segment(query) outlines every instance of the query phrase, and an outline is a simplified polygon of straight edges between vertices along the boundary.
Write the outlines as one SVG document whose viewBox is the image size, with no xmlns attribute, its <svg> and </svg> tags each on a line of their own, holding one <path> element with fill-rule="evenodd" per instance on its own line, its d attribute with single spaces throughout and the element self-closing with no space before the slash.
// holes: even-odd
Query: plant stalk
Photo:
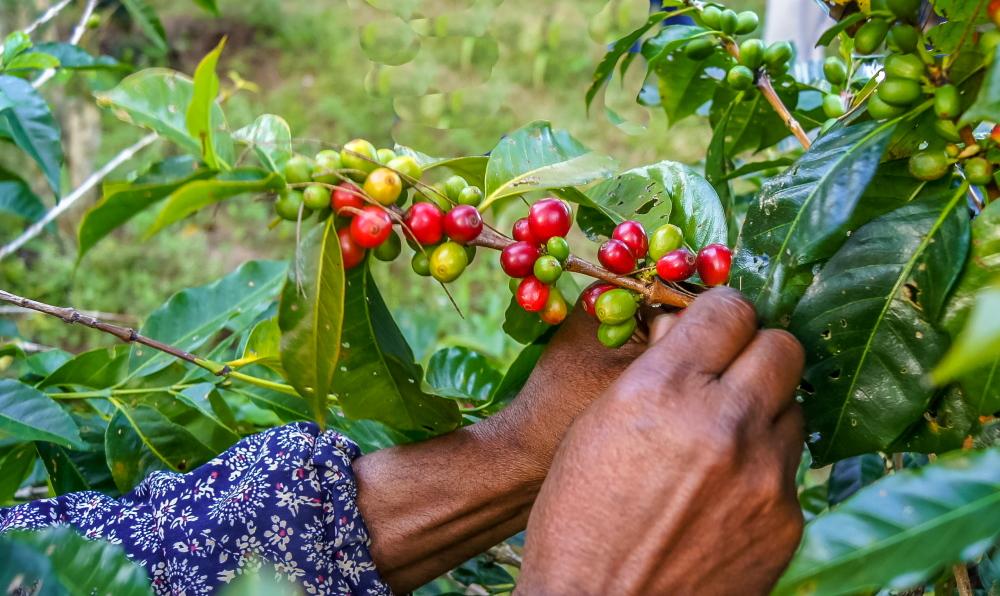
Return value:
<svg viewBox="0 0 1000 596">
<path fill-rule="evenodd" d="M 953 566 L 953 573 L 958 591 L 960 596 L 973 596 L 974 594 L 968 570 L 964 564 L 957 564 Z"/>
</svg>

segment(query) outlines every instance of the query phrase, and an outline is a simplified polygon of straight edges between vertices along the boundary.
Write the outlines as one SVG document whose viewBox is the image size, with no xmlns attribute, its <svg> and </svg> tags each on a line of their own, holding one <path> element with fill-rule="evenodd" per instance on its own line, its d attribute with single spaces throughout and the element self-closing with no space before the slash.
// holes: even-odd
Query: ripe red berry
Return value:
<svg viewBox="0 0 1000 596">
<path fill-rule="evenodd" d="M 666 281 L 675 282 L 679 282 L 690 278 L 694 273 L 696 269 L 696 259 L 695 255 L 685 248 L 680 248 L 666 254 L 657 261 L 656 267 L 658 275 Z"/>
<path fill-rule="evenodd" d="M 535 245 L 524 241 L 519 241 L 509 245 L 502 250 L 500 258 L 501 266 L 505 273 L 511 277 L 518 278 L 523 278 L 532 274 L 535 262 L 541 254 Z"/>
<path fill-rule="evenodd" d="M 539 200 L 530 207 L 528 219 L 531 234 L 539 243 L 545 242 L 550 238 L 556 236 L 566 236 L 570 230 L 572 222 L 570 208 L 564 201 L 553 198 Z"/>
<path fill-rule="evenodd" d="M 353 213 L 341 213 L 342 209 L 347 208 L 360 209 L 365 206 L 365 202 L 362 196 L 362 191 L 355 185 L 349 182 L 343 182 L 334 189 L 331 194 L 331 206 L 337 215 L 353 216 Z"/>
<path fill-rule="evenodd" d="M 521 218 L 514 223 L 513 230 L 513 238 L 518 241 L 528 242 L 534 244 L 539 244 L 539 241 L 532 235 L 528 218 Z"/>
<path fill-rule="evenodd" d="M 586 313 L 592 316 L 596 317 L 595 304 L 598 298 L 604 293 L 617 287 L 605 282 L 598 281 L 589 285 L 581 294 L 581 299 L 582 305 Z"/>
<path fill-rule="evenodd" d="M 697 255 L 696 264 L 697 270 L 704 284 L 708 286 L 715 286 L 724 284 L 729 280 L 732 258 L 732 254 L 729 248 L 721 244 L 710 244 L 701 249 Z"/>
<path fill-rule="evenodd" d="M 360 264 L 364 259 L 365 255 L 365 249 L 354 240 L 348 227 L 344 227 L 337 231 L 340 245 L 344 269 L 348 270 L 353 268 Z"/>
<path fill-rule="evenodd" d="M 647 255 L 649 247 L 649 241 L 645 230 L 641 223 L 632 220 L 628 220 L 617 225 L 613 231 L 612 238 L 624 242 L 632 252 L 633 256 L 637 259 L 643 258 Z"/>
<path fill-rule="evenodd" d="M 614 239 L 610 239 L 601 246 L 598 253 L 598 258 L 602 265 L 608 270 L 614 273 L 621 274 L 625 274 L 634 270 L 636 266 L 636 259 L 626 243 L 620 240 Z"/>
<path fill-rule="evenodd" d="M 431 245 L 440 242 L 444 233 L 443 221 L 444 217 L 440 208 L 431 202 L 417 202 L 412 205 L 406 213 L 404 220 L 405 226 L 404 228 L 406 235 L 422 245 Z"/>
<path fill-rule="evenodd" d="M 445 215 L 443 224 L 445 232 L 453 241 L 464 244 L 476 240 L 483 228 L 483 221 L 480 213 L 476 208 L 468 205 L 458 205 L 453 208 Z"/>
<path fill-rule="evenodd" d="M 990 138 L 996 143 L 1000 144 L 1000 124 L 996 124 L 991 131 Z"/>
<path fill-rule="evenodd" d="M 550 293 L 550 288 L 539 280 L 531 275 L 523 279 L 519 285 L 516 295 L 516 299 L 519 305 L 525 310 L 529 312 L 539 312 L 544 308 Z"/>
<path fill-rule="evenodd" d="M 375 248 L 387 239 L 392 230 L 392 221 L 387 211 L 381 207 L 373 206 L 366 206 L 351 220 L 350 231 L 351 235 L 355 242 L 365 248 Z"/>
</svg>

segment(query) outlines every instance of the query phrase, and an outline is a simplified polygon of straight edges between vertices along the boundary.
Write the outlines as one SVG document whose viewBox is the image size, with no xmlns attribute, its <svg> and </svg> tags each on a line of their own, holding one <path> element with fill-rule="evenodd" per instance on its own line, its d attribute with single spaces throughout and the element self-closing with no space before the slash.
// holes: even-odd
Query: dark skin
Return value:
<svg viewBox="0 0 1000 596">
<path fill-rule="evenodd" d="M 577 309 L 561 328 L 517 399 L 503 412 L 487 420 L 424 443 L 378 451 L 355 461 L 360 505 L 372 537 L 372 553 L 380 571 L 396 593 L 408 592 L 527 527 L 527 546 L 517 592 L 529 594 L 767 593 L 789 561 L 801 535 L 802 519 L 795 495 L 794 475 L 802 451 L 802 418 L 792 394 L 802 371 L 802 348 L 787 332 L 758 329 L 753 309 L 732 289 L 715 289 L 702 296 L 681 317 L 659 316 L 651 327 L 649 348 L 633 343 L 618 351 L 605 350 L 595 339 L 596 323 Z"/>
</svg>

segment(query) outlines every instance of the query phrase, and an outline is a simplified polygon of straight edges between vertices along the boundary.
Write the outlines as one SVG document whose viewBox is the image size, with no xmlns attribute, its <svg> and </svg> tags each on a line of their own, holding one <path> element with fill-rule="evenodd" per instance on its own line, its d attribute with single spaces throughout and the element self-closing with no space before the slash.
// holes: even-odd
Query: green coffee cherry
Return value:
<svg viewBox="0 0 1000 596">
<path fill-rule="evenodd" d="M 838 94 L 831 93 L 824 96 L 823 103 L 823 110 L 827 117 L 832 119 L 836 119 L 844 115 L 846 111 L 844 106 L 842 97 Z"/>
<path fill-rule="evenodd" d="M 958 88 L 950 83 L 939 87 L 935 91 L 935 102 L 934 100 L 935 112 L 939 118 L 943 119 L 952 120 L 958 117 L 961 112 L 961 101 Z"/>
<path fill-rule="evenodd" d="M 664 224 L 655 230 L 651 235 L 649 241 L 649 255 L 651 260 L 655 262 L 668 253 L 681 247 L 684 243 L 683 232 L 678 226 L 671 224 Z"/>
<path fill-rule="evenodd" d="M 917 179 L 928 181 L 938 180 L 947 174 L 951 167 L 952 161 L 943 150 L 927 150 L 914 154 L 910 159 L 908 165 L 909 172 Z"/>
<path fill-rule="evenodd" d="M 758 39 L 748 39 L 741 43 L 739 47 L 740 52 L 740 56 L 739 60 L 741 64 L 753 70 L 758 69 L 763 63 L 763 57 L 765 46 L 762 40 Z"/>
<path fill-rule="evenodd" d="M 329 184 L 338 184 L 341 180 L 338 170 L 342 167 L 339 152 L 331 150 L 323 150 L 318 153 L 315 158 L 311 176 L 314 181 Z"/>
<path fill-rule="evenodd" d="M 432 276 L 440 282 L 447 283 L 455 280 L 463 273 L 469 262 L 468 255 L 462 245 L 451 241 L 447 241 L 441 244 L 434 249 L 429 259 L 430 272 Z"/>
<path fill-rule="evenodd" d="M 331 198 L 331 193 L 325 186 L 318 184 L 312 184 L 305 188 L 303 192 L 303 201 L 306 207 L 313 210 L 319 211 L 330 208 Z"/>
<path fill-rule="evenodd" d="M 484 196 L 482 190 L 476 186 L 467 186 L 461 190 L 458 196 L 457 201 L 459 204 L 468 205 L 476 207 L 482 202 Z"/>
<path fill-rule="evenodd" d="M 546 252 L 557 259 L 561 263 L 565 263 L 569 256 L 570 252 L 570 248 L 567 241 L 564 237 L 554 236 L 546 242 Z"/>
<path fill-rule="evenodd" d="M 902 20 L 913 21 L 917 20 L 917 14 L 921 4 L 921 0 L 887 0 L 886 4 L 890 11 L 897 17 Z"/>
<path fill-rule="evenodd" d="M 755 12 L 749 11 L 745 11 L 737 14 L 737 22 L 735 32 L 738 35 L 745 35 L 753 32 L 759 27 L 759 17 Z"/>
<path fill-rule="evenodd" d="M 595 312 L 597 317 L 601 322 L 613 325 L 622 323 L 634 317 L 638 307 L 634 296 L 627 290 L 619 288 L 602 293 L 595 303 Z"/>
<path fill-rule="evenodd" d="M 463 177 L 455 175 L 448 178 L 444 183 L 444 187 L 447 197 L 453 202 L 458 203 L 461 191 L 468 186 L 468 182 Z"/>
<path fill-rule="evenodd" d="M 994 29 L 990 29 L 982 34 L 979 42 L 979 46 L 986 59 L 986 64 L 991 64 L 995 56 L 996 49 L 1000 44 L 1000 31 Z"/>
<path fill-rule="evenodd" d="M 949 143 L 945 148 L 945 152 L 949 158 L 956 159 L 961 154 L 962 150 L 957 144 L 953 143 Z"/>
<path fill-rule="evenodd" d="M 925 73 L 925 65 L 916 55 L 910 54 L 893 54 L 888 57 L 885 62 L 885 68 L 886 78 L 897 78 L 906 79 L 914 81 L 920 81 Z"/>
<path fill-rule="evenodd" d="M 888 35 L 888 40 L 891 46 L 895 46 L 898 52 L 907 53 L 914 52 L 918 46 L 919 40 L 919 32 L 913 25 L 902 23 L 892 27 Z"/>
<path fill-rule="evenodd" d="M 396 158 L 396 153 L 392 149 L 384 148 L 379 148 L 376 153 L 377 159 L 381 164 L 386 165 L 391 161 Z"/>
<path fill-rule="evenodd" d="M 877 93 L 879 98 L 888 104 L 900 107 L 909 106 L 922 97 L 923 93 L 922 89 L 919 83 L 913 80 L 896 78 L 888 78 L 880 84 Z"/>
<path fill-rule="evenodd" d="M 716 40 L 711 37 L 704 37 L 695 39 L 687 43 L 685 47 L 685 55 L 692 60 L 700 61 L 705 59 L 712 55 L 716 49 Z"/>
<path fill-rule="evenodd" d="M 390 262 L 394 260 L 400 255 L 402 248 L 401 240 L 397 234 L 393 231 L 386 240 L 372 251 L 375 258 L 381 261 Z"/>
<path fill-rule="evenodd" d="M 873 19 L 858 29 L 855 38 L 855 49 L 860 54 L 872 54 L 881 46 L 886 37 L 889 25 L 887 21 L 880 19 Z"/>
<path fill-rule="evenodd" d="M 556 257 L 551 255 L 544 255 L 536 259 L 533 270 L 534 276 L 540 281 L 548 285 L 555 283 L 562 274 L 562 265 Z"/>
<path fill-rule="evenodd" d="M 708 6 L 702 11 L 701 16 L 702 22 L 707 29 L 714 30 L 719 30 L 721 23 L 722 11 L 718 8 L 714 6 Z"/>
<path fill-rule="evenodd" d="M 421 276 L 428 277 L 431 275 L 429 258 L 425 252 L 417 251 L 414 254 L 411 260 L 411 267 L 415 273 Z"/>
<path fill-rule="evenodd" d="M 843 61 L 837 57 L 828 57 L 824 62 L 823 69 L 825 78 L 833 85 L 839 86 L 845 83 L 847 76 L 847 69 Z"/>
<path fill-rule="evenodd" d="M 937 120 L 934 124 L 934 130 L 941 138 L 952 143 L 957 143 L 962 141 L 961 135 L 955 122 L 948 120 Z"/>
<path fill-rule="evenodd" d="M 422 188 L 415 197 L 415 202 L 429 202 L 433 203 L 446 212 L 451 209 L 452 205 L 447 196 L 447 191 L 442 183 L 438 183 L 427 189 Z"/>
<path fill-rule="evenodd" d="M 275 209 L 278 216 L 285 220 L 294 221 L 298 220 L 300 208 L 303 204 L 303 193 L 296 190 L 289 190 L 281 196 L 275 203 Z M 302 209 L 302 219 L 307 218 L 312 212 L 308 209 Z"/>
<path fill-rule="evenodd" d="M 726 81 L 734 90 L 741 91 L 748 89 L 754 85 L 754 72 L 747 67 L 742 65 L 736 65 L 731 68 L 727 74 Z"/>
<path fill-rule="evenodd" d="M 617 325 L 613 325 L 604 323 L 599 326 L 597 336 L 599 341 L 605 346 L 612 349 L 621 347 L 627 343 L 635 331 L 637 324 L 636 320 L 633 318 Z"/>
<path fill-rule="evenodd" d="M 720 21 L 720 30 L 727 35 L 732 35 L 736 30 L 738 26 L 738 16 L 736 12 L 729 9 L 722 10 Z"/>
<path fill-rule="evenodd" d="M 773 71 L 783 69 L 794 56 L 794 48 L 788 41 L 781 41 L 770 45 L 765 51 L 764 56 L 764 62 L 768 69 Z"/>
<path fill-rule="evenodd" d="M 304 183 L 312 181 L 312 174 L 313 164 L 308 158 L 302 155 L 295 155 L 286 162 L 284 170 L 284 176 L 286 181 L 290 184 Z"/>
<path fill-rule="evenodd" d="M 344 145 L 341 151 L 341 162 L 344 168 L 349 169 L 348 175 L 358 181 L 363 181 L 365 177 L 379 166 L 378 159 L 377 150 L 369 141 L 362 139 L 354 139 Z"/>
<path fill-rule="evenodd" d="M 894 118 L 906 112 L 906 108 L 892 105 L 884 102 L 877 94 L 871 96 L 868 102 L 867 108 L 871 117 L 876 120 L 881 120 Z"/>
<path fill-rule="evenodd" d="M 409 156 L 397 156 L 386 164 L 387 167 L 398 172 L 405 188 L 412 184 L 411 180 L 419 181 L 422 176 L 422 169 L 413 157 Z"/>
<path fill-rule="evenodd" d="M 992 183 L 994 178 L 994 166 L 986 159 L 981 157 L 977 157 L 968 160 L 964 165 L 964 170 L 966 177 L 971 184 L 980 185 L 986 185 Z"/>
</svg>

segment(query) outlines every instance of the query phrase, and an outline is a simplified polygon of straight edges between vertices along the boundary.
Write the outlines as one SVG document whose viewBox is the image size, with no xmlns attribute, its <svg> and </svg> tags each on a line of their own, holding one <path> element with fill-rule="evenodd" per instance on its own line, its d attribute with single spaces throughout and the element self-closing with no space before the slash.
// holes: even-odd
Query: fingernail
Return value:
<svg viewBox="0 0 1000 596">
<path fill-rule="evenodd" d="M 658 341 L 668 333 L 676 321 L 676 316 L 672 314 L 665 314 L 656 317 L 652 323 L 650 330 L 650 343 L 654 343 Z"/>
</svg>

